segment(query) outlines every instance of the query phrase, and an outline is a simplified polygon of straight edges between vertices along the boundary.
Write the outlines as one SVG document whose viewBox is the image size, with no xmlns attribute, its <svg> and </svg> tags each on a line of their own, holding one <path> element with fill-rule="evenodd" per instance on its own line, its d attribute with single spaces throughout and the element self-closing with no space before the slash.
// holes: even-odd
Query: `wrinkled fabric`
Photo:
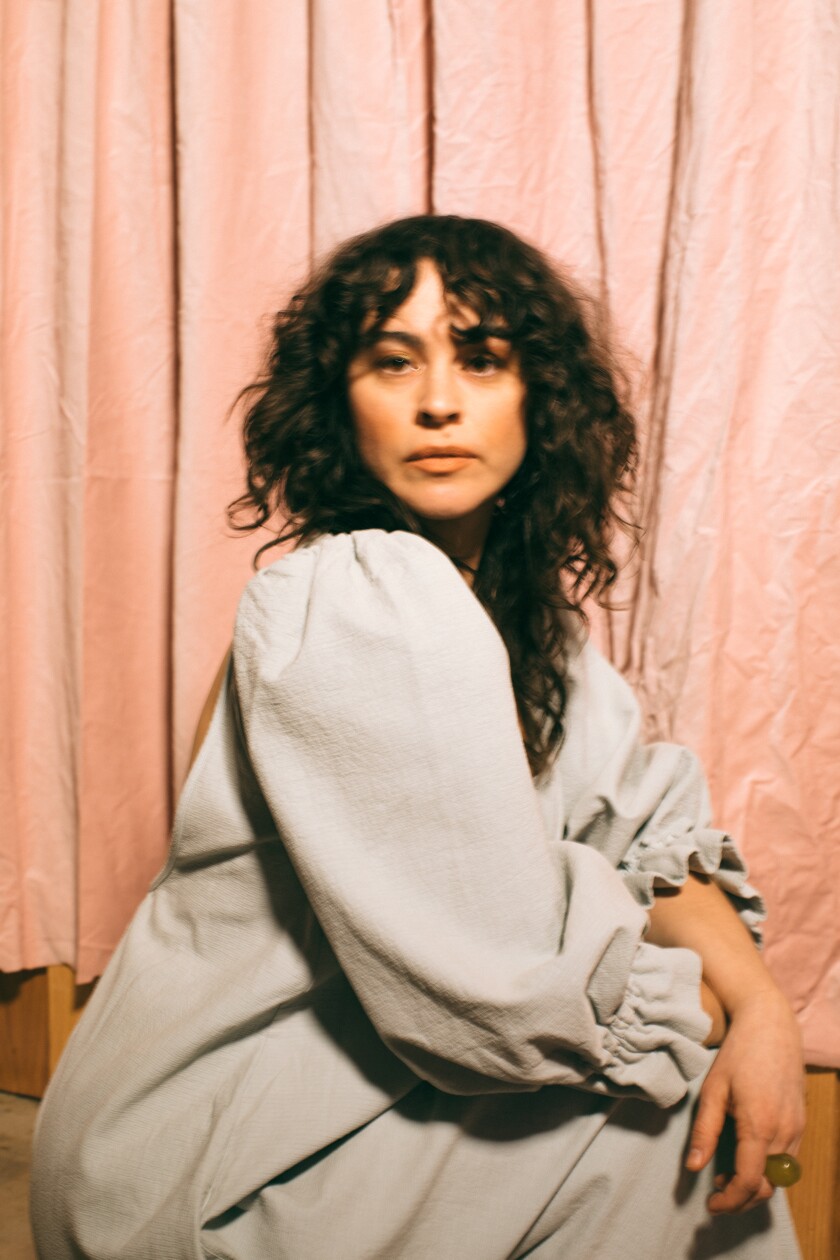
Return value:
<svg viewBox="0 0 840 1260">
<path fill-rule="evenodd" d="M 239 605 L 231 664 L 204 747 L 179 805 L 169 862 L 140 908 L 71 1042 L 41 1107 L 33 1173 L 33 1212 L 40 1253 L 51 1260 L 140 1260 L 151 1255 L 269 1257 L 454 1255 L 504 1260 L 540 1237 L 568 1245 L 568 1217 L 581 1209 L 577 1194 L 560 1193 L 584 1151 L 617 1193 L 637 1172 L 613 1151 L 614 1134 L 635 1114 L 640 1148 L 662 1144 L 677 1178 L 692 1109 L 675 1107 L 710 1065 L 697 955 L 645 943 L 646 914 L 611 861 L 573 820 L 639 815 L 623 832 L 628 852 L 644 843 L 666 855 L 671 836 L 705 827 L 702 781 L 664 746 L 624 758 L 625 773 L 615 774 L 616 748 L 628 748 L 638 716 L 625 685 L 588 645 L 570 667 L 569 761 L 560 760 L 538 793 L 523 751 L 504 642 L 446 555 L 415 535 L 372 530 L 322 539 L 277 562 L 251 581 Z M 663 1186 L 644 1225 L 662 1256 L 688 1256 L 705 1211 L 709 1174 L 694 1181 L 685 1213 Z M 798 1254 L 782 1223 L 778 1237 L 764 1212 L 754 1217 L 745 1254 Z M 482 1181 L 491 1146 L 515 1142 L 502 1200 Z M 739 908 L 754 919 L 760 911 L 733 850 L 727 875 Z M 613 1193 L 600 1193 L 608 1254 L 627 1242 L 612 1215 Z M 405 1193 L 403 1167 L 414 1162 L 421 1131 L 429 1141 L 413 1191 Z M 592 1095 L 644 1099 L 642 1113 L 598 1104 Z M 505 1103 L 509 1094 L 537 1094 L 536 1102 Z M 318 1202 L 314 1223 L 296 1204 Z M 553 1230 L 538 1220 L 551 1200 Z M 365 1210 L 337 1206 L 349 1195 Z M 579 1237 L 568 1255 L 587 1256 Z M 615 856 L 621 824 L 609 835 Z M 733 1237 L 722 1222 L 717 1242 Z"/>
<path fill-rule="evenodd" d="M 0 763 L 0 966 L 10 970 L 68 961 L 83 981 L 100 972 L 162 857 L 202 698 L 226 648 L 255 539 L 230 536 L 223 511 L 244 485 L 237 427 L 225 419 L 239 388 L 259 374 L 272 313 L 288 299 L 313 258 L 348 234 L 410 210 L 482 214 L 523 231 L 605 302 L 635 390 L 643 431 L 639 518 L 647 531 L 618 595 L 625 608 L 599 621 L 599 640 L 642 698 L 646 734 L 690 745 L 707 769 L 716 819 L 739 837 L 769 907 L 766 959 L 798 1010 L 810 1063 L 840 1066 L 840 833 L 836 767 L 840 749 L 837 395 L 840 391 L 838 232 L 840 33 L 832 0 L 742 6 L 614 0 L 521 7 L 510 0 L 370 0 L 353 5 L 187 0 L 68 0 L 63 4 L 2 4 L 2 343 L 0 347 L 4 545 L 0 552 L 0 704 L 5 715 Z"/>
</svg>

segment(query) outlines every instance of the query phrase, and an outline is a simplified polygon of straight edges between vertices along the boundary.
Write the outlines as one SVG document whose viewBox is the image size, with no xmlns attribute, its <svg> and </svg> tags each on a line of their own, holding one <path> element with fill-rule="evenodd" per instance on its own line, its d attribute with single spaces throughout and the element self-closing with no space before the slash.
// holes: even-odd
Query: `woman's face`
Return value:
<svg viewBox="0 0 840 1260">
<path fill-rule="evenodd" d="M 453 324 L 462 331 L 478 326 L 474 312 L 449 308 L 439 273 L 429 260 L 420 260 L 414 291 L 385 323 L 375 339 L 351 363 L 348 378 L 349 403 L 361 457 L 368 470 L 422 520 L 430 523 L 459 522 L 486 532 L 495 501 L 521 464 L 526 452 L 525 387 L 511 342 L 490 333 L 472 341 L 453 335 Z"/>
</svg>

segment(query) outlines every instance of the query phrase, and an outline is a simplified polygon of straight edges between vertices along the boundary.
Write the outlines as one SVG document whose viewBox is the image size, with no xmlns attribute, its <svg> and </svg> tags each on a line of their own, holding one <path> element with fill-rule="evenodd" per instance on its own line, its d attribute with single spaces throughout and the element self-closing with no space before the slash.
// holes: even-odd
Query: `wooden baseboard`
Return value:
<svg viewBox="0 0 840 1260">
<path fill-rule="evenodd" d="M 40 1097 L 94 985 L 77 986 L 72 968 L 63 965 L 12 974 L 0 973 L 0 1091 Z M 840 1075 L 834 1070 L 809 1068 L 806 1079 L 808 1123 L 800 1155 L 804 1176 L 788 1194 L 804 1260 L 837 1260 L 840 1255 Z"/>
</svg>

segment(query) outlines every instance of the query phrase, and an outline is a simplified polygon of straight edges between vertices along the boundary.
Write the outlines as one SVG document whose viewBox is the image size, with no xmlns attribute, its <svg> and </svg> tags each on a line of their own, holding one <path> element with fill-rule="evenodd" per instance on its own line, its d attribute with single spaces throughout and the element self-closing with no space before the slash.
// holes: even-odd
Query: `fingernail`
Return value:
<svg viewBox="0 0 840 1260">
<path fill-rule="evenodd" d="M 686 1161 L 686 1166 L 690 1168 L 699 1167 L 702 1163 L 703 1157 L 703 1153 L 701 1149 L 696 1147 L 690 1149 Z"/>
</svg>

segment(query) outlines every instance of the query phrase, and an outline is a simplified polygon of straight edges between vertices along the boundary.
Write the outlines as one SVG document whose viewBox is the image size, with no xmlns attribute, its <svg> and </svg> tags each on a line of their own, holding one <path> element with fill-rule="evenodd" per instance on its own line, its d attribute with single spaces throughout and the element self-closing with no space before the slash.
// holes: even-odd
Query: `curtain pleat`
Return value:
<svg viewBox="0 0 840 1260">
<path fill-rule="evenodd" d="M 261 372 L 273 318 L 314 260 L 347 236 L 402 214 L 431 210 L 496 218 L 533 240 L 606 305 L 643 426 L 639 517 L 646 533 L 618 589 L 619 608 L 596 616 L 596 634 L 642 695 L 650 734 L 687 742 L 704 757 L 719 820 L 741 839 L 771 909 L 767 959 L 799 1009 L 811 1063 L 840 1063 L 840 832 L 836 767 L 840 750 L 838 346 L 840 36 L 834 0 L 737 7 L 662 0 L 534 0 L 526 17 L 516 0 L 291 0 L 7 1 L 0 8 L 2 75 L 2 520 L 0 689 L 5 717 L 0 774 L 0 965 L 7 970 L 70 961 L 83 980 L 99 972 L 162 858 L 203 695 L 229 641 L 235 605 L 261 537 L 232 535 L 223 511 L 244 484 L 235 395 Z"/>
<path fill-rule="evenodd" d="M 59 7 L 12 4 L 0 9 L 2 198 L 2 342 L 0 348 L 2 523 L 0 594 L 3 633 L 0 666 L 3 708 L 0 798 L 3 843 L 0 847 L 0 942 L 4 967 L 12 971 L 43 957 L 75 955 L 76 828 L 79 698 L 79 591 L 80 493 L 84 463 L 87 329 L 87 296 L 82 267 L 69 262 L 70 229 L 61 214 L 63 201 L 71 215 L 87 204 L 90 164 L 84 146 L 76 145 L 75 182 L 63 200 L 60 176 L 70 140 L 61 126 L 65 100 L 77 121 L 90 115 L 83 74 L 92 61 L 95 31 L 73 39 Z M 80 255 L 90 250 L 87 232 L 78 241 Z M 79 293 L 78 305 L 65 291 Z"/>
</svg>

